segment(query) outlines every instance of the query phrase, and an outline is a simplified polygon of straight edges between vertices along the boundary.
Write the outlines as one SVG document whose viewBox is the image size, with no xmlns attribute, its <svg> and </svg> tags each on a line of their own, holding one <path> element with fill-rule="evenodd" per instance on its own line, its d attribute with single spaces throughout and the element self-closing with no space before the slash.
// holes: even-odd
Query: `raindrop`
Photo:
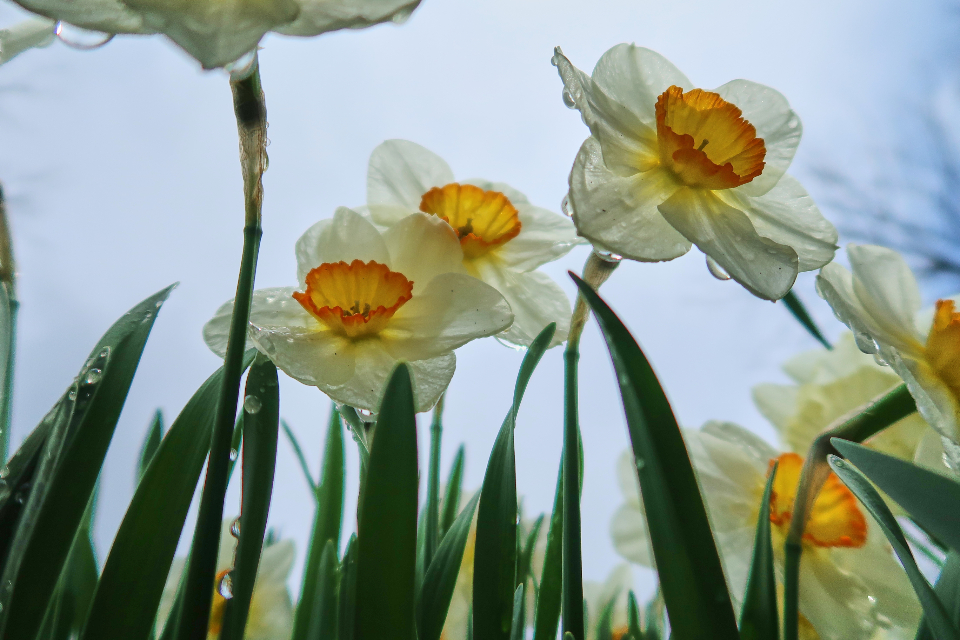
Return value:
<svg viewBox="0 0 960 640">
<path fill-rule="evenodd" d="M 77 398 L 77 390 L 75 389 L 71 389 L 68 394 L 68 399 L 74 402 Z"/>
<path fill-rule="evenodd" d="M 576 108 L 576 103 L 573 97 L 567 89 L 562 90 L 562 98 L 563 102 L 568 108 L 572 109 Z"/>
<path fill-rule="evenodd" d="M 238 517 L 232 522 L 230 530 L 231 535 L 235 538 L 239 540 L 240 534 L 240 518 Z"/>
<path fill-rule="evenodd" d="M 243 407 L 246 412 L 250 414 L 255 414 L 259 412 L 261 408 L 262 404 L 260 400 L 257 396 L 253 395 L 247 395 L 244 399 L 243 403 Z"/>
<path fill-rule="evenodd" d="M 160 300 L 156 302 L 155 305 L 156 308 L 160 308 L 162 306 L 163 302 L 164 301 Z"/>
<path fill-rule="evenodd" d="M 358 415 L 362 421 L 368 423 L 372 423 L 376 421 L 376 414 L 370 411 L 359 409 L 357 411 Z"/>
<path fill-rule="evenodd" d="M 495 340 L 504 346 L 512 350 L 520 352 L 525 352 L 527 348 L 521 345 L 514 344 L 505 340 L 498 336 L 495 336 Z"/>
<path fill-rule="evenodd" d="M 838 468 L 845 468 L 846 464 L 845 464 L 844 460 L 838 458 L 834 458 L 834 466 Z"/>
<path fill-rule="evenodd" d="M 402 24 L 409 18 L 413 11 L 413 7 L 407 7 L 394 13 L 391 19 L 395 24 Z"/>
<path fill-rule="evenodd" d="M 228 600 L 233 597 L 232 587 L 233 589 L 231 574 L 228 572 L 223 575 L 218 586 L 218 592 L 223 598 Z"/>
<path fill-rule="evenodd" d="M 723 281 L 730 280 L 731 276 L 712 258 L 710 256 L 706 256 L 706 261 L 707 267 L 711 275 L 717 279 Z"/>
<path fill-rule="evenodd" d="M 101 369 L 95 368 L 89 369 L 84 377 L 83 382 L 85 384 L 94 384 L 100 381 L 102 373 Z"/>
<path fill-rule="evenodd" d="M 232 461 L 236 461 L 238 457 L 238 453 L 237 449 L 231 448 L 231 449 L 229 453 L 229 459 Z"/>
<path fill-rule="evenodd" d="M 565 195 L 561 202 L 561 209 L 562 213 L 568 217 L 574 217 L 574 210 L 572 205 L 569 200 L 569 196 Z"/>
<path fill-rule="evenodd" d="M 622 260 L 622 256 L 608 251 L 604 251 L 594 248 L 594 254 L 602 260 L 611 263 L 618 263 Z"/>
<path fill-rule="evenodd" d="M 104 347 L 98 354 L 100 358 L 106 358 L 109 356 L 110 352 L 110 347 Z"/>
<path fill-rule="evenodd" d="M 635 461 L 637 469 L 642 470 L 645 466 L 645 461 L 641 458 L 637 457 Z"/>
<path fill-rule="evenodd" d="M 54 33 L 57 38 L 66 45 L 72 48 L 80 50 L 95 50 L 105 45 L 113 39 L 115 35 L 101 32 L 82 29 L 66 24 L 61 21 L 56 21 L 54 28 Z"/>
<path fill-rule="evenodd" d="M 242 55 L 233 62 L 223 68 L 230 74 L 232 79 L 237 80 L 242 79 L 248 75 L 251 71 L 256 57 L 256 48 Z"/>
<path fill-rule="evenodd" d="M 9 474 L 9 468 L 8 466 L 4 466 L 0 471 L 0 479 L 8 478 Z"/>
</svg>

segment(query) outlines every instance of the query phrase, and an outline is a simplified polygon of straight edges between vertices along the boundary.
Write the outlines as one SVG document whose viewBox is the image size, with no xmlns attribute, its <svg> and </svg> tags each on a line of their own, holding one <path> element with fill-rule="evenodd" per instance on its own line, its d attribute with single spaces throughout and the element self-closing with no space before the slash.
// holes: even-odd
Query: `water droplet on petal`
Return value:
<svg viewBox="0 0 960 640">
<path fill-rule="evenodd" d="M 233 537 L 239 539 L 240 535 L 240 517 L 235 518 L 231 525 L 230 532 Z"/>
<path fill-rule="evenodd" d="M 236 461 L 238 457 L 238 453 L 237 449 L 234 449 L 232 447 L 229 453 L 229 459 L 232 461 Z"/>
<path fill-rule="evenodd" d="M 413 11 L 413 7 L 406 7 L 394 13 L 391 19 L 395 24 L 402 24 L 409 18 Z"/>
<path fill-rule="evenodd" d="M 621 255 L 606 251 L 600 250 L 594 247 L 594 254 L 602 260 L 611 263 L 619 263 L 623 259 Z"/>
<path fill-rule="evenodd" d="M 562 98 L 563 102 L 568 108 L 572 109 L 576 108 L 576 103 L 573 97 L 570 92 L 566 88 L 562 92 Z"/>
<path fill-rule="evenodd" d="M 233 597 L 232 584 L 232 578 L 230 573 L 225 573 L 221 579 L 218 588 L 218 592 L 223 598 L 228 600 Z"/>
<path fill-rule="evenodd" d="M 107 44 L 114 38 L 115 34 L 106 33 L 78 28 L 60 21 L 56 21 L 54 28 L 54 33 L 57 38 L 66 45 L 72 48 L 80 50 L 92 50 L 97 49 Z"/>
<path fill-rule="evenodd" d="M 247 395 L 244 399 L 243 406 L 244 410 L 250 414 L 255 414 L 259 412 L 261 408 L 262 404 L 260 400 L 257 396 L 253 395 Z"/>
<path fill-rule="evenodd" d="M 714 259 L 709 256 L 706 256 L 706 261 L 707 267 L 711 275 L 717 279 L 723 281 L 731 280 L 731 277 Z"/>
<path fill-rule="evenodd" d="M 574 217 L 574 210 L 572 205 L 569 200 L 569 195 L 565 195 L 561 202 L 561 209 L 562 213 L 568 217 Z"/>
<path fill-rule="evenodd" d="M 102 371 L 97 368 L 92 368 L 87 371 L 84 377 L 83 382 L 85 384 L 94 384 L 100 381 L 102 375 Z"/>
</svg>

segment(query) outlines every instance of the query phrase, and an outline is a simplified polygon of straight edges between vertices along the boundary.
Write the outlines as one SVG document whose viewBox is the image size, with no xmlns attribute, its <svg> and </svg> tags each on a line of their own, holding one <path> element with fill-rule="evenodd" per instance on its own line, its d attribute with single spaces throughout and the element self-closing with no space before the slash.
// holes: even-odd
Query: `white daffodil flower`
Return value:
<svg viewBox="0 0 960 640">
<path fill-rule="evenodd" d="M 250 346 L 255 346 L 287 374 L 303 383 L 318 387 L 335 401 L 370 411 L 377 411 L 384 386 L 399 360 L 410 363 L 418 412 L 433 407 L 453 376 L 456 362 L 453 350 L 476 338 L 490 336 L 508 328 L 513 318 L 509 305 L 496 290 L 466 273 L 457 236 L 444 221 L 425 214 L 411 215 L 382 234 L 364 217 L 348 208 L 339 208 L 332 219 L 320 221 L 307 230 L 296 244 L 299 287 L 261 289 L 254 292 L 250 318 Z M 204 328 L 204 340 L 216 354 L 224 356 L 233 307 L 233 300 L 222 306 Z"/>
<path fill-rule="evenodd" d="M 254 50 L 264 35 L 270 31 L 295 36 L 311 36 L 346 28 L 361 28 L 388 21 L 403 22 L 418 5 L 420 0 L 15 0 L 20 6 L 34 13 L 83 28 L 113 34 L 163 34 L 209 69 L 223 66 Z"/>
<path fill-rule="evenodd" d="M 244 635 L 244 640 L 289 640 L 292 633 L 294 616 L 292 601 L 286 583 L 294 561 L 294 545 L 292 541 L 284 540 L 263 547 Z M 207 640 L 215 640 L 220 636 L 227 600 L 221 592 L 219 585 L 232 569 L 237 541 L 230 533 L 233 520 L 223 520 L 217 566 L 217 587 L 213 592 Z M 172 564 L 159 604 L 156 626 L 156 636 L 160 636 L 167 621 L 175 601 L 177 589 L 186 563 L 186 558 L 176 558 Z"/>
<path fill-rule="evenodd" d="M 864 352 L 874 354 L 889 365 L 904 381 L 917 403 L 918 410 L 925 420 L 943 436 L 955 443 L 960 442 L 958 415 L 960 411 L 960 314 L 954 309 L 959 298 L 938 300 L 934 310 L 921 312 L 921 299 L 916 279 L 902 257 L 895 251 L 880 246 L 851 244 L 846 248 L 853 272 L 835 263 L 824 266 L 817 279 L 817 292 L 830 304 L 838 318 L 852 330 L 857 344 Z"/>
<path fill-rule="evenodd" d="M 4 29 L 0 30 L 0 64 L 4 64 L 26 50 L 33 48 L 41 48 L 49 45 L 55 40 L 55 22 L 47 19 L 29 19 Z"/>
<path fill-rule="evenodd" d="M 498 338 L 514 344 L 527 347 L 547 324 L 557 322 L 553 346 L 566 340 L 571 312 L 570 302 L 558 285 L 545 274 L 536 270 L 539 266 L 562 257 L 581 242 L 572 223 L 566 217 L 532 205 L 523 194 L 504 184 L 480 180 L 456 181 L 453 172 L 443 159 L 421 146 L 404 140 L 389 140 L 378 146 L 371 155 L 368 171 L 367 204 L 371 217 L 376 224 L 390 228 L 412 213 L 425 212 L 445 221 L 456 231 L 463 251 L 463 265 L 467 272 L 497 289 L 508 301 L 515 316 L 514 324 Z"/>
<path fill-rule="evenodd" d="M 800 574 L 799 610 L 806 637 L 827 640 L 868 640 L 880 628 L 916 629 L 921 610 L 908 580 L 877 524 L 865 514 L 853 493 L 832 473 L 814 504 L 804 535 Z M 737 604 L 742 601 L 751 560 L 759 508 L 768 473 L 774 462 L 779 463 L 770 506 L 772 545 L 778 567 L 782 568 L 784 542 L 789 526 L 803 459 L 799 454 L 778 452 L 757 436 L 734 424 L 711 422 L 699 430 L 685 430 L 684 435 L 697 475 L 730 590 Z M 627 559 L 652 568 L 653 562 L 632 454 L 628 451 L 621 457 L 618 473 L 621 489 L 627 502 L 614 515 L 611 530 L 616 550 Z"/>
<path fill-rule="evenodd" d="M 815 438 L 835 421 L 901 384 L 901 378 L 888 367 L 878 364 L 875 359 L 859 350 L 851 333 L 844 332 L 831 350 L 820 348 L 799 354 L 787 362 L 782 368 L 796 383 L 791 385 L 761 384 L 753 387 L 753 398 L 758 409 L 776 427 L 785 449 L 805 455 Z M 864 443 L 879 451 L 926 466 L 941 473 L 950 473 L 943 463 L 943 450 L 938 433 L 929 427 L 920 415 L 914 412 Z"/>
<path fill-rule="evenodd" d="M 651 50 L 621 43 L 604 53 L 590 77 L 573 66 L 558 48 L 553 58 L 564 84 L 564 102 L 579 110 L 592 135 L 582 144 L 569 177 L 569 199 L 578 231 L 599 250 L 639 261 L 669 261 L 686 253 L 694 243 L 706 256 L 713 272 L 716 266 L 760 298 L 781 299 L 792 287 L 798 272 L 815 270 L 833 259 L 838 235 L 797 180 L 785 174 L 799 143 L 802 129 L 799 119 L 779 91 L 745 80 L 734 80 L 712 91 L 699 90 L 669 61 Z"/>
<path fill-rule="evenodd" d="M 611 640 L 621 640 L 629 633 L 628 595 L 633 586 L 632 572 L 629 564 L 623 563 L 613 569 L 604 582 L 584 581 L 583 588 L 584 597 L 589 618 L 589 625 L 586 631 L 587 640 L 596 640 L 599 622 L 606 607 L 612 603 L 610 623 L 611 635 Z"/>
</svg>

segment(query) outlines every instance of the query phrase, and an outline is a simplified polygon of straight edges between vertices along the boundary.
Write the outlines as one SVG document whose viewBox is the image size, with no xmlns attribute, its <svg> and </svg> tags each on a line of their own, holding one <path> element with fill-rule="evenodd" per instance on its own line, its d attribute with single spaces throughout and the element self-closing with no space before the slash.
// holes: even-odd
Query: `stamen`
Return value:
<svg viewBox="0 0 960 640">
<path fill-rule="evenodd" d="M 697 149 L 698 151 L 702 151 L 707 144 L 708 144 L 709 140 L 705 139 L 704 139 L 702 143 L 699 145 Z"/>
</svg>

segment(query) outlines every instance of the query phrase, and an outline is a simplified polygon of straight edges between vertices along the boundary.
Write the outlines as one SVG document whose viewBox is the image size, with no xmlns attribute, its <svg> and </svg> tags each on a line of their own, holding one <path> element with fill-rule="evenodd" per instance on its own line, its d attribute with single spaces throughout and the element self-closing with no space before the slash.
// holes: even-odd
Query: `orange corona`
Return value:
<svg viewBox="0 0 960 640">
<path fill-rule="evenodd" d="M 955 303 L 951 300 L 939 300 L 936 305 L 936 309 L 932 326 L 926 342 L 926 356 L 929 363 L 938 376 L 949 388 L 955 398 L 960 402 L 960 314 L 955 309 Z"/>
<path fill-rule="evenodd" d="M 445 221 L 456 231 L 466 258 L 476 258 L 507 242 L 517 236 L 522 231 L 518 211 L 504 193 L 493 191 L 487 191 L 470 184 L 451 183 L 441 187 L 434 187 L 421 197 L 420 211 L 438 216 Z"/>
</svg>

